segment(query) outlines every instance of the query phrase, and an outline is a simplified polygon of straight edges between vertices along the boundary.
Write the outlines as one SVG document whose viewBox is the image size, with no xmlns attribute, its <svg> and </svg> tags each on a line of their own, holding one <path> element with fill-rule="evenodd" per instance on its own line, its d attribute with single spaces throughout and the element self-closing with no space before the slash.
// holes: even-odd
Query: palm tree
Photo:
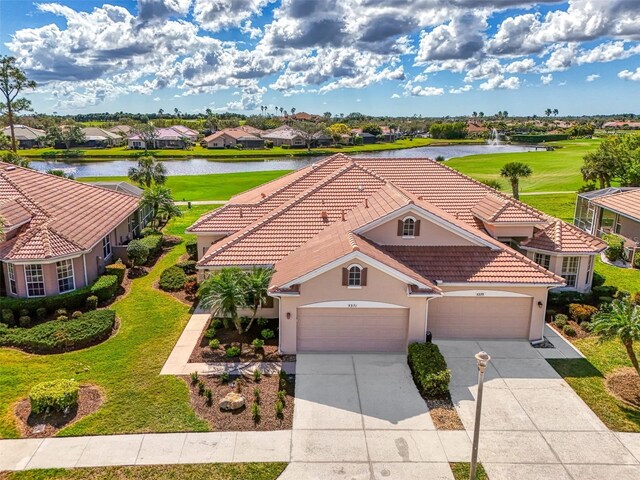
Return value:
<svg viewBox="0 0 640 480">
<path fill-rule="evenodd" d="M 179 117 L 180 116 L 180 112 L 178 108 L 176 108 L 178 107 L 174 108 L 174 113 L 176 117 Z"/>
<path fill-rule="evenodd" d="M 162 118 L 164 114 L 164 111 L 161 107 L 158 111 L 158 117 L 161 118 Z"/>
<path fill-rule="evenodd" d="M 478 114 L 475 110 L 472 114 L 472 116 L 474 119 L 477 118 Z"/>
<path fill-rule="evenodd" d="M 258 267 L 254 267 L 251 272 L 247 273 L 244 278 L 245 284 L 245 292 L 246 304 L 252 311 L 252 316 L 248 324 L 245 329 L 245 333 L 249 331 L 257 315 L 257 312 L 260 307 L 268 299 L 268 288 L 273 274 L 273 270 L 266 268 Z"/>
<path fill-rule="evenodd" d="M 594 315 L 591 327 L 591 331 L 600 335 L 601 340 L 617 338 L 622 342 L 636 372 L 640 375 L 640 366 L 634 348 L 634 342 L 640 341 L 640 306 L 632 304 L 628 298 L 626 301 L 614 300 L 611 305 L 610 311 L 600 312 Z"/>
<path fill-rule="evenodd" d="M 153 226 L 160 213 L 168 217 L 181 216 L 181 212 L 175 204 L 169 188 L 162 185 L 155 184 L 145 189 L 142 196 L 141 205 L 151 208 L 152 216 L 151 224 Z"/>
<path fill-rule="evenodd" d="M 167 174 L 167 170 L 163 163 L 152 156 L 141 156 L 138 160 L 138 167 L 131 167 L 128 172 L 128 177 L 134 182 L 139 184 L 144 187 L 149 188 L 152 184 L 161 185 L 166 182 Z"/>
<path fill-rule="evenodd" d="M 294 107 L 292 107 L 291 110 L 291 114 L 292 116 L 295 115 L 296 108 Z"/>
<path fill-rule="evenodd" d="M 553 109 L 553 114 L 556 118 L 558 116 L 559 112 L 560 111 L 556 108 L 557 109 Z"/>
<path fill-rule="evenodd" d="M 481 111 L 482 112 L 478 112 L 480 113 L 478 114 L 480 118 L 484 118 L 485 114 L 485 113 Z"/>
<path fill-rule="evenodd" d="M 552 109 L 548 108 L 545 111 L 545 115 L 548 117 L 550 117 L 553 112 Z"/>
<path fill-rule="evenodd" d="M 283 107 L 279 107 L 279 109 L 281 116 L 282 116 L 284 109 Z"/>
<path fill-rule="evenodd" d="M 519 182 L 520 178 L 530 177 L 533 172 L 531 168 L 526 164 L 519 162 L 511 162 L 504 165 L 500 171 L 500 175 L 505 178 L 509 179 L 512 187 L 513 196 L 515 199 L 519 199 Z"/>
<path fill-rule="evenodd" d="M 221 317 L 225 319 L 231 319 L 239 334 L 243 331 L 238 315 L 238 309 L 246 306 L 246 302 L 244 274 L 239 268 L 224 268 L 214 275 L 205 280 L 201 285 L 198 292 L 198 296 L 200 300 L 200 306 L 211 311 L 212 315 Z"/>
</svg>

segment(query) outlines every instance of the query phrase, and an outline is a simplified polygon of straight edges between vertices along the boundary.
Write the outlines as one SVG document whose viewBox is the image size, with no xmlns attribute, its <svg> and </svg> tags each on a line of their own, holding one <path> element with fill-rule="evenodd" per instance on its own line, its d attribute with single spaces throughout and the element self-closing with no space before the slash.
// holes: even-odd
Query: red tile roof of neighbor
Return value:
<svg viewBox="0 0 640 480">
<path fill-rule="evenodd" d="M 0 216 L 11 226 L 28 221 L 17 236 L 0 244 L 0 258 L 4 260 L 33 260 L 51 258 L 83 252 L 91 248 L 138 208 L 139 197 L 71 180 L 0 162 Z"/>
<path fill-rule="evenodd" d="M 577 227 L 566 223 L 560 220 L 556 220 L 541 228 L 537 228 L 532 238 L 521 243 L 520 246 L 525 249 L 535 249 L 561 253 L 591 254 L 600 252 L 607 248 L 607 244 L 598 238 L 591 235 L 581 230 Z"/>
<path fill-rule="evenodd" d="M 487 270 L 467 271 L 463 276 L 472 280 L 492 278 L 496 281 L 522 283 L 526 278 L 532 283 L 542 283 L 542 277 L 551 285 L 563 282 L 517 252 L 489 236 L 476 216 L 479 212 L 497 221 L 545 223 L 554 220 L 542 213 L 434 161 L 423 159 L 352 158 L 339 154 L 234 197 L 227 206 L 202 217 L 188 230 L 195 233 L 230 232 L 229 236 L 214 244 L 199 263 L 201 267 L 219 267 L 233 265 L 275 265 L 276 272 L 273 285 L 304 270 L 309 271 L 326 257 L 305 249 L 309 246 L 332 256 L 345 249 L 345 239 L 334 239 L 331 226 L 334 222 L 347 223 L 350 237 L 359 244 L 378 250 L 376 254 L 397 263 L 397 258 L 353 232 L 370 222 L 409 204 L 413 204 L 476 239 L 480 249 L 473 252 L 479 262 L 488 261 Z M 402 268 L 409 268 L 416 276 L 426 279 L 422 274 L 405 264 Z M 331 249 L 321 250 L 322 245 L 334 245 Z M 426 254 L 440 247 L 425 248 Z M 451 269 L 459 266 L 450 264 Z"/>
<path fill-rule="evenodd" d="M 636 189 L 630 190 L 595 198 L 591 201 L 595 204 L 606 208 L 613 211 L 640 221 L 640 188 Z"/>
</svg>

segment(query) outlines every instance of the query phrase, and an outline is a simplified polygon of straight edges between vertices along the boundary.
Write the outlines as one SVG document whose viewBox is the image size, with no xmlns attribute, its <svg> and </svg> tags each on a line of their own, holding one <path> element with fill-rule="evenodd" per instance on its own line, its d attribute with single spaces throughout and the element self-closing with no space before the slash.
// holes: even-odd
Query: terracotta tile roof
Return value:
<svg viewBox="0 0 640 480">
<path fill-rule="evenodd" d="M 564 280 L 541 267 L 534 262 L 519 254 L 509 249 L 497 250 L 479 246 L 441 246 L 427 247 L 405 246 L 382 246 L 380 248 L 411 268 L 434 282 L 441 280 L 450 283 L 498 283 L 559 285 L 564 284 Z"/>
<path fill-rule="evenodd" d="M 0 212 L 12 219 L 25 217 L 25 211 L 29 212 L 31 219 L 26 229 L 10 242 L 4 242 L 0 251 L 0 259 L 41 259 L 82 252 L 91 248 L 138 208 L 139 197 L 15 166 L 0 162 Z"/>
<path fill-rule="evenodd" d="M 2 225 L 5 230 L 9 229 L 14 226 L 31 220 L 33 214 L 23 202 L 18 198 L 9 198 L 11 199 L 0 200 L 0 219 L 2 219 Z"/>
<path fill-rule="evenodd" d="M 225 135 L 237 140 L 241 138 L 249 139 L 260 140 L 260 138 L 244 129 L 240 128 L 230 128 L 226 129 L 220 130 L 208 136 L 203 139 L 205 142 L 209 142 Z"/>
<path fill-rule="evenodd" d="M 476 216 L 482 220 L 489 223 L 511 223 L 515 222 L 532 223 L 537 223 L 546 222 L 545 214 L 512 199 L 490 193 L 483 198 L 472 208 L 471 212 Z"/>
<path fill-rule="evenodd" d="M 541 228 L 537 228 L 532 238 L 521 243 L 520 246 L 525 249 L 533 249 L 542 250 L 559 253 L 564 253 L 591 254 L 603 251 L 607 246 L 605 242 L 581 230 L 577 227 L 556 219 L 548 225 Z"/>
<path fill-rule="evenodd" d="M 595 204 L 640 221 L 640 188 L 595 198 L 591 201 Z"/>
</svg>

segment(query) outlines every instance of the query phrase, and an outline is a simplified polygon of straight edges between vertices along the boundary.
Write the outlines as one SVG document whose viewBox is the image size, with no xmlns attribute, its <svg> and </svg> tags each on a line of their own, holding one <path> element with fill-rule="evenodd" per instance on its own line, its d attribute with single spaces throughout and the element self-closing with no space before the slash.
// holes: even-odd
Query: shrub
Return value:
<svg viewBox="0 0 640 480">
<path fill-rule="evenodd" d="M 284 405 L 282 401 L 281 400 L 277 400 L 275 404 L 275 413 L 277 418 L 282 418 L 284 414 Z"/>
<path fill-rule="evenodd" d="M 634 293 L 631 300 L 634 305 L 640 305 L 640 292 L 636 292 L 635 295 Z"/>
<path fill-rule="evenodd" d="M 196 264 L 197 262 L 193 260 L 187 260 L 189 261 L 181 262 L 177 263 L 176 266 L 182 269 L 186 275 L 192 275 L 196 274 Z"/>
<path fill-rule="evenodd" d="M 190 378 L 192 385 L 194 385 L 198 382 L 199 378 L 199 375 L 197 371 L 195 371 L 190 374 Z"/>
<path fill-rule="evenodd" d="M 139 240 L 143 246 L 147 247 L 151 256 L 157 255 L 162 252 L 163 239 L 163 235 L 158 233 L 154 233 Z"/>
<path fill-rule="evenodd" d="M 15 325 L 15 316 L 12 310 L 8 309 L 3 309 L 1 319 L 2 323 L 6 325 L 11 326 Z"/>
<path fill-rule="evenodd" d="M 567 326 L 568 318 L 566 315 L 563 314 L 559 314 L 555 316 L 554 324 L 559 328 L 562 329 L 566 324 Z"/>
<path fill-rule="evenodd" d="M 23 315 L 19 317 L 19 321 L 18 322 L 20 327 L 21 327 L 25 328 L 30 326 L 31 324 L 31 317 L 27 315 Z"/>
<path fill-rule="evenodd" d="M 80 318 L 82 316 L 82 312 L 80 311 L 74 311 L 71 317 L 74 319 Z"/>
<path fill-rule="evenodd" d="M 105 275 L 115 275 L 118 280 L 118 285 L 122 285 L 124 280 L 126 271 L 126 267 L 119 258 L 115 263 L 105 266 Z"/>
<path fill-rule="evenodd" d="M 197 387 L 198 385 L 198 391 L 199 395 L 203 395 L 206 387 L 204 382 L 202 380 L 198 380 Z"/>
<path fill-rule="evenodd" d="M 0 334 L 0 346 L 11 346 L 35 353 L 56 353 L 84 348 L 108 337 L 112 331 L 115 323 L 115 312 L 111 310 L 96 310 L 84 314 L 79 318 L 62 322 L 51 321 L 40 324 L 30 328 L 14 328 Z"/>
<path fill-rule="evenodd" d="M 185 245 L 186 251 L 189 256 L 190 260 L 195 260 L 197 257 L 197 240 L 195 239 L 191 239 L 187 241 Z"/>
<path fill-rule="evenodd" d="M 226 350 L 226 356 L 229 358 L 237 357 L 241 355 L 241 350 L 240 348 L 236 346 L 231 346 L 233 347 L 228 347 Z"/>
<path fill-rule="evenodd" d="M 261 394 L 259 388 L 258 389 L 257 387 L 253 390 L 255 403 L 258 403 L 259 405 L 261 398 Z"/>
<path fill-rule="evenodd" d="M 36 317 L 40 320 L 42 320 L 46 318 L 47 312 L 46 308 L 42 307 L 36 309 Z"/>
<path fill-rule="evenodd" d="M 20 314 L 20 316 L 28 316 L 30 315 L 30 311 L 27 309 L 21 309 Z"/>
<path fill-rule="evenodd" d="M 591 320 L 591 317 L 599 310 L 595 307 L 590 305 L 578 304 L 569 304 L 569 312 L 572 319 L 578 323 Z"/>
<path fill-rule="evenodd" d="M 262 317 L 258 318 L 257 321 L 256 321 L 258 325 L 259 326 L 263 327 L 268 325 L 269 324 L 269 320 L 265 318 Z"/>
<path fill-rule="evenodd" d="M 87 297 L 85 304 L 86 304 L 86 308 L 89 310 L 96 310 L 98 305 L 98 297 L 94 295 L 90 295 L 92 296 Z"/>
<path fill-rule="evenodd" d="M 134 266 L 142 265 L 147 262 L 149 255 L 149 248 L 139 240 L 132 240 L 127 247 L 127 255 L 133 267 Z"/>
<path fill-rule="evenodd" d="M 623 238 L 618 235 L 614 234 L 605 234 L 602 238 L 608 245 L 605 255 L 609 261 L 614 262 L 623 258 L 624 250 L 624 242 Z"/>
<path fill-rule="evenodd" d="M 413 343 L 409 346 L 408 357 L 408 362 L 417 384 L 420 390 L 429 395 L 442 395 L 447 393 L 451 375 L 444 358 L 436 344 L 429 343 Z"/>
<path fill-rule="evenodd" d="M 61 315 L 57 317 L 56 316 L 56 320 L 60 322 L 68 321 L 69 317 L 65 315 Z"/>
<path fill-rule="evenodd" d="M 618 290 L 616 286 L 598 286 L 592 288 L 592 296 L 595 298 L 604 297 L 602 296 L 613 297 L 616 295 Z"/>
<path fill-rule="evenodd" d="M 221 381 L 224 383 L 228 383 L 230 379 L 230 376 L 229 372 L 224 371 L 220 376 Z"/>
<path fill-rule="evenodd" d="M 213 400 L 213 395 L 211 389 L 207 388 L 205 388 L 204 392 L 204 396 L 206 400 L 206 404 L 209 406 L 212 404 Z"/>
<path fill-rule="evenodd" d="M 197 280 L 194 275 L 194 277 L 188 277 L 186 283 L 185 281 L 184 288 L 185 292 L 189 295 L 196 295 L 198 291 L 199 287 Z"/>
<path fill-rule="evenodd" d="M 570 325 L 565 325 L 563 328 L 563 333 L 564 331 L 565 335 L 570 336 L 572 337 L 576 335 L 576 330 Z"/>
<path fill-rule="evenodd" d="M 118 279 L 117 275 L 103 275 L 97 279 L 97 281 L 91 286 L 91 294 L 98 297 L 99 301 L 108 301 L 115 297 L 119 286 Z"/>
<path fill-rule="evenodd" d="M 63 411 L 69 408 L 72 408 L 77 405 L 79 393 L 79 384 L 74 380 L 61 379 L 39 383 L 32 387 L 29 393 L 29 398 L 31 406 L 31 411 L 36 414 L 49 411 Z"/>
<path fill-rule="evenodd" d="M 55 316 L 57 317 L 62 316 L 66 316 L 67 314 L 67 310 L 63 308 L 62 308 L 55 310 Z"/>
<path fill-rule="evenodd" d="M 613 297 L 602 296 L 604 297 L 598 297 L 598 302 L 600 305 L 600 306 L 612 303 L 613 299 Z"/>
<path fill-rule="evenodd" d="M 153 234 L 156 234 L 157 232 L 154 228 L 150 227 L 144 227 L 140 232 L 140 236 L 142 237 L 146 237 Z"/>
<path fill-rule="evenodd" d="M 213 350 L 214 350 L 218 349 L 220 345 L 220 341 L 217 339 L 211 339 L 209 343 L 209 347 Z"/>
<path fill-rule="evenodd" d="M 270 339 L 275 337 L 275 334 L 273 330 L 271 329 L 263 329 L 261 332 L 262 337 L 266 340 Z"/>
<path fill-rule="evenodd" d="M 212 327 L 208 328 L 203 336 L 208 339 L 213 339 L 216 337 L 217 333 L 216 329 Z"/>
<path fill-rule="evenodd" d="M 257 368 L 253 371 L 254 382 L 259 382 L 261 379 L 262 375 L 261 371 Z"/>
<path fill-rule="evenodd" d="M 282 402 L 284 405 L 286 398 L 286 391 L 284 390 L 278 390 L 277 395 L 278 401 Z"/>
<path fill-rule="evenodd" d="M 19 317 L 22 310 L 26 310 L 28 316 L 32 312 L 36 312 L 38 308 L 44 308 L 49 312 L 53 312 L 59 308 L 64 308 L 72 310 L 81 308 L 84 306 L 86 298 L 90 295 L 90 287 L 83 287 L 67 293 L 45 297 L 29 298 L 2 298 L 2 305 L 3 309 L 7 309 L 13 312 L 15 317 Z"/>
<path fill-rule="evenodd" d="M 264 346 L 264 340 L 257 338 L 253 340 L 251 344 L 254 349 L 259 350 L 257 349 L 262 349 Z"/>
<path fill-rule="evenodd" d="M 167 291 L 173 291 L 171 292 L 179 291 L 183 289 L 187 278 L 184 271 L 179 266 L 174 265 L 169 267 L 162 272 L 160 276 L 159 285 L 160 289 Z"/>
<path fill-rule="evenodd" d="M 637 269 L 640 269 L 640 252 L 636 252 L 633 258 L 633 267 Z"/>
<path fill-rule="evenodd" d="M 261 409 L 259 404 L 255 403 L 253 403 L 251 409 L 253 421 L 257 423 L 260 421 L 261 413 Z"/>
<path fill-rule="evenodd" d="M 549 308 L 560 310 L 567 308 L 569 304 L 574 303 L 587 303 L 592 295 L 588 294 L 583 294 L 578 292 L 570 291 L 565 291 L 561 292 L 549 292 L 548 302 Z"/>
<path fill-rule="evenodd" d="M 223 321 L 217 318 L 213 318 L 210 323 L 209 328 L 218 329 L 220 329 L 223 325 Z"/>
</svg>

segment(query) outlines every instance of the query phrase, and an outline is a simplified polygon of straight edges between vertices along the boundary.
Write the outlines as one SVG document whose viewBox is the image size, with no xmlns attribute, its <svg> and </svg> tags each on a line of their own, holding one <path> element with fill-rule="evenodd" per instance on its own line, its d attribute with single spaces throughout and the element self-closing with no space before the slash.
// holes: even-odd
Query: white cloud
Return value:
<svg viewBox="0 0 640 480">
<path fill-rule="evenodd" d="M 618 73 L 618 77 L 625 80 L 638 81 L 640 81 L 640 67 L 634 71 L 626 70 L 626 69 Z"/>
<path fill-rule="evenodd" d="M 391 98 L 394 99 L 401 98 L 401 96 L 399 94 L 395 93 L 391 95 Z"/>
<path fill-rule="evenodd" d="M 155 97 L 154 96 L 153 101 L 157 102 L 161 100 L 161 98 L 159 97 Z"/>
<path fill-rule="evenodd" d="M 592 82 L 598 79 L 601 76 L 598 74 L 591 74 L 586 77 L 586 81 L 588 82 Z"/>
<path fill-rule="evenodd" d="M 263 9 L 266 5 L 275 0 L 195 0 L 193 11 L 193 15 L 196 22 L 204 29 L 215 32 L 232 27 L 239 27 L 254 15 L 261 13 Z M 251 22 L 249 22 L 249 29 L 251 26 Z M 257 38 L 252 35 L 251 38 Z"/>
<path fill-rule="evenodd" d="M 416 86 L 409 86 L 405 91 L 405 96 L 439 96 L 445 93 L 443 88 L 436 87 L 415 85 Z"/>
<path fill-rule="evenodd" d="M 506 78 L 502 75 L 498 75 L 479 85 L 479 89 L 485 91 L 499 89 L 503 89 L 514 90 L 519 89 L 520 85 L 520 79 L 517 77 L 512 77 Z"/>
<path fill-rule="evenodd" d="M 438 26 L 429 32 L 422 32 L 419 49 L 415 59 L 416 65 L 422 65 L 429 61 L 438 60 L 466 59 L 471 57 L 481 50 L 484 44 L 484 38 L 483 31 L 487 28 L 486 18 L 482 15 L 472 12 L 468 12 L 453 18 L 449 24 Z"/>
<path fill-rule="evenodd" d="M 529 58 L 525 58 L 525 59 L 512 62 L 505 66 L 505 72 L 513 74 L 518 73 L 528 73 L 534 71 L 536 67 L 536 63 L 533 59 Z"/>
<path fill-rule="evenodd" d="M 472 86 L 468 84 L 458 88 L 451 88 L 449 91 L 450 94 L 459 94 L 470 91 L 474 88 Z"/>
<path fill-rule="evenodd" d="M 548 74 L 540 77 L 540 79 L 543 85 L 547 85 L 551 83 L 553 80 L 553 76 L 552 74 Z"/>
</svg>

